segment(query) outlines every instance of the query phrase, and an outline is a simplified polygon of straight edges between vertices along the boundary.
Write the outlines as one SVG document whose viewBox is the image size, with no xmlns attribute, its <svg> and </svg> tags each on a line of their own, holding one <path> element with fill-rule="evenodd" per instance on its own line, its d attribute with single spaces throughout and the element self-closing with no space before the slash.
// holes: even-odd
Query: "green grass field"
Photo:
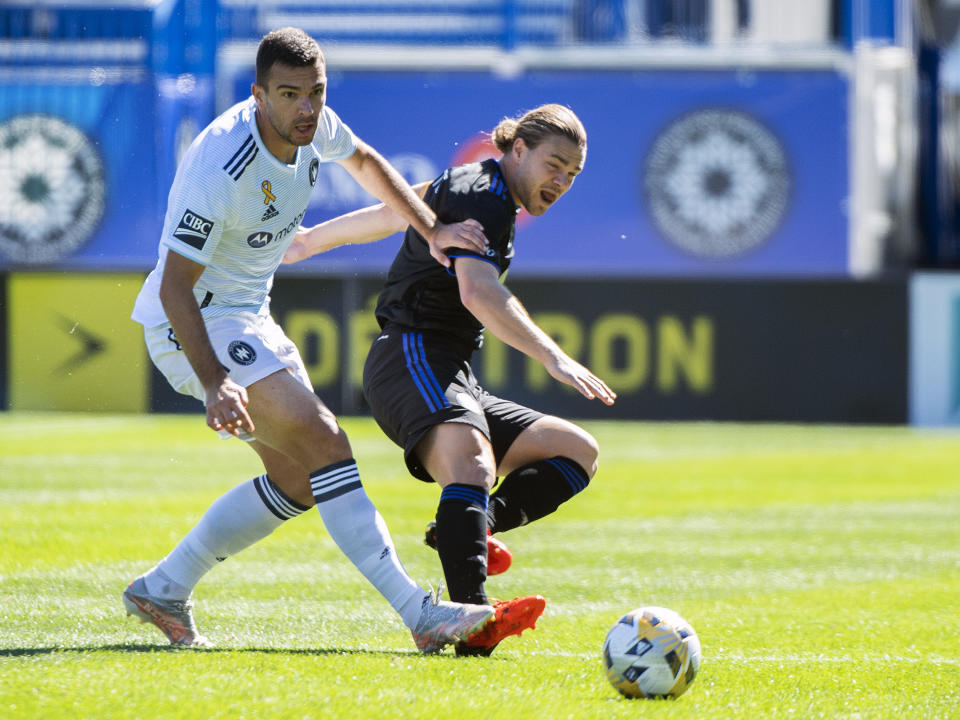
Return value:
<svg viewBox="0 0 960 720">
<path fill-rule="evenodd" d="M 259 472 L 256 456 L 237 441 L 220 441 L 195 417 L 0 413 L 0 718 L 481 718 L 550 720 L 566 718 L 960 718 L 960 433 L 894 428 L 701 424 L 585 423 L 601 443 L 601 471 L 589 488 L 552 517 L 504 535 L 516 558 L 510 572 L 487 582 L 492 596 L 543 593 L 549 604 L 537 630 L 505 641 L 489 659 L 419 655 L 398 617 L 334 547 L 315 510 L 288 523 L 269 538 L 214 570 L 196 590 L 197 621 L 218 648 L 208 651 L 169 649 L 156 629 L 125 617 L 119 597 L 127 582 L 165 554 L 222 492 Z M 705 660 L 692 688 L 677 701 L 625 700 L 609 686 L 601 670 L 600 648 L 607 630 L 624 612 L 642 605 L 667 605 L 684 615 L 699 632 Z M 396 448 L 366 419 L 345 419 L 367 490 L 386 519 L 407 569 L 422 585 L 441 579 L 438 559 L 419 539 L 436 506 L 437 490 L 407 477 Z"/>
</svg>

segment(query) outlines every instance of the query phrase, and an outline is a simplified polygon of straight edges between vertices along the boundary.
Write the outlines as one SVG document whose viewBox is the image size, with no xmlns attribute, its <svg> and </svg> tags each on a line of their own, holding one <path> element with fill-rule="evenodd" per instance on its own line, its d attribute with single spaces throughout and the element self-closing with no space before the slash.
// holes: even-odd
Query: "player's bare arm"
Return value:
<svg viewBox="0 0 960 720">
<path fill-rule="evenodd" d="M 199 307 L 193 294 L 193 289 L 205 267 L 171 250 L 167 256 L 159 294 L 162 305 L 176 337 L 193 369 L 206 391 L 206 409 L 208 426 L 215 430 L 225 429 L 237 436 L 242 425 L 247 431 L 254 431 L 254 426 L 246 410 L 248 399 L 246 389 L 231 380 L 213 350 Z"/>
<path fill-rule="evenodd" d="M 617 394 L 588 369 L 568 356 L 553 339 L 534 323 L 522 304 L 499 280 L 496 267 L 480 258 L 459 257 L 456 268 L 461 300 L 466 308 L 497 338 L 543 364 L 552 377 L 573 387 L 589 399 L 598 398 L 608 406 L 614 403 Z"/>
<path fill-rule="evenodd" d="M 401 176 L 379 153 L 360 140 L 355 154 L 339 162 L 362 187 L 400 215 L 410 225 L 426 239 L 432 256 L 445 267 L 449 267 L 450 261 L 443 250 L 455 247 L 481 252 L 485 251 L 487 242 L 480 224 L 472 220 L 448 225 L 440 222 L 431 208 L 422 201 Z"/>
<path fill-rule="evenodd" d="M 408 225 L 406 219 L 383 203 L 379 203 L 331 219 L 310 228 L 301 228 L 295 236 L 282 261 L 285 264 L 293 263 L 346 244 L 362 244 L 377 241 L 405 229 Z M 424 182 L 413 186 L 412 189 L 418 197 L 422 197 L 430 183 Z M 480 226 L 473 219 L 466 222 Z"/>
</svg>

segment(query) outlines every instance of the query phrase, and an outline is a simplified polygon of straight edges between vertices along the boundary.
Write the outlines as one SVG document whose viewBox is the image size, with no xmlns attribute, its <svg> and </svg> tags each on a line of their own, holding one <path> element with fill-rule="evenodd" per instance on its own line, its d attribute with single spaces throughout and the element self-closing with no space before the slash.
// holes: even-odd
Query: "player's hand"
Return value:
<svg viewBox="0 0 960 720">
<path fill-rule="evenodd" d="M 588 399 L 599 399 L 608 406 L 614 404 L 616 397 L 616 393 L 608 387 L 606 383 L 584 366 L 568 357 L 562 357 L 545 366 L 552 377 L 573 387 Z"/>
<path fill-rule="evenodd" d="M 248 402 L 248 396 L 245 388 L 226 377 L 219 385 L 206 389 L 206 401 L 207 425 L 215 431 L 226 430 L 235 436 L 239 435 L 241 428 L 251 434 L 255 429 L 254 425 L 246 409 Z"/>
<path fill-rule="evenodd" d="M 311 233 L 312 229 L 301 226 L 294 236 L 293 240 L 283 256 L 281 262 L 283 264 L 291 264 L 305 259 L 311 256 L 309 249 Z"/>
<path fill-rule="evenodd" d="M 449 267 L 451 262 L 444 251 L 451 248 L 460 248 L 483 254 L 487 251 L 488 243 L 481 224 L 472 218 L 461 222 L 450 224 L 438 223 L 431 237 L 426 239 L 432 256 L 445 267 Z"/>
</svg>

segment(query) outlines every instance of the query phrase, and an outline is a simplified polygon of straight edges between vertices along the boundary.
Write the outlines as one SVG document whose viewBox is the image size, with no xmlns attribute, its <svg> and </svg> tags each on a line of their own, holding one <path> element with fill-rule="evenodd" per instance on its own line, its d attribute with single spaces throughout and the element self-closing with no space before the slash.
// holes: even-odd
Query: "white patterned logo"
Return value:
<svg viewBox="0 0 960 720">
<path fill-rule="evenodd" d="M 675 245 L 700 258 L 717 259 L 741 255 L 763 244 L 779 225 L 788 203 L 791 183 L 785 153 L 778 139 L 759 122 L 744 113 L 724 110 L 703 110 L 687 115 L 670 125 L 654 142 L 646 163 L 645 188 L 655 225 Z"/>
<path fill-rule="evenodd" d="M 81 130 L 57 117 L 39 114 L 15 116 L 0 124 L 0 251 L 16 262 L 33 264 L 53 262 L 67 255 L 88 239 L 102 216 L 105 204 L 105 186 L 102 162 L 91 141 Z"/>
</svg>

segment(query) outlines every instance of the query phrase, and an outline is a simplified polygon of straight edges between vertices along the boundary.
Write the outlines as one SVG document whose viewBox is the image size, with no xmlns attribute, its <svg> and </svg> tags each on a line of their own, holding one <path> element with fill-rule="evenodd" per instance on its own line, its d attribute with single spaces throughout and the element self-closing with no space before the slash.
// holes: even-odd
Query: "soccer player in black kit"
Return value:
<svg viewBox="0 0 960 720">
<path fill-rule="evenodd" d="M 363 390 L 377 423 L 404 451 L 407 466 L 414 476 L 442 487 L 435 522 L 428 527 L 427 542 L 438 551 L 452 601 L 486 603 L 485 581 L 488 574 L 488 554 L 498 562 L 491 575 L 506 569 L 511 557 L 505 545 L 491 536 L 545 517 L 586 487 L 597 470 L 598 446 L 592 435 L 574 424 L 491 395 L 480 387 L 470 367 L 471 354 L 481 346 L 484 329 L 543 364 L 552 377 L 577 389 L 583 395 L 612 405 L 616 394 L 592 372 L 568 356 L 533 320 L 501 281 L 513 258 L 516 213 L 523 207 L 532 215 L 542 215 L 571 187 L 586 158 L 586 133 L 578 117 L 567 107 L 551 104 L 533 109 L 518 119 L 503 119 L 494 130 L 491 138 L 504 157 L 450 168 L 431 184 L 416 187 L 443 223 L 478 220 L 489 243 L 485 253 L 454 249 L 446 251 L 453 264 L 447 270 L 431 258 L 425 240 L 410 226 L 377 302 L 376 315 L 382 331 L 373 343 L 365 364 Z M 342 244 L 373 241 L 404 228 L 404 221 L 383 205 L 356 211 L 300 232 L 283 262 L 292 262 Z M 539 595 L 493 603 L 497 614 L 482 633 L 456 646 L 458 655 L 487 655 L 503 638 L 533 626 L 546 604 Z"/>
</svg>

